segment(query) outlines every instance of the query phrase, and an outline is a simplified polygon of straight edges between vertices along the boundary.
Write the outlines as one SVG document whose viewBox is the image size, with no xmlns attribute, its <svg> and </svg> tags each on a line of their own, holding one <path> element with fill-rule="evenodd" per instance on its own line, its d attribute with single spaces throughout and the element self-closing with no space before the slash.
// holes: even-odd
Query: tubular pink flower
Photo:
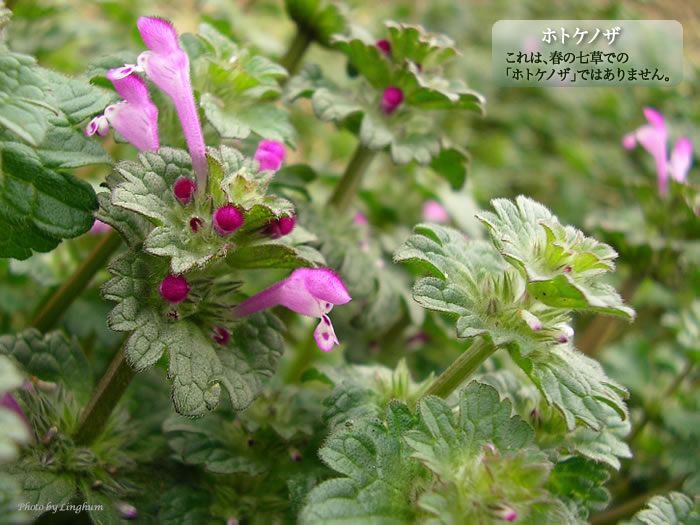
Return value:
<svg viewBox="0 0 700 525">
<path fill-rule="evenodd" d="M 191 157 L 199 188 L 205 189 L 208 172 L 205 145 L 196 104 L 191 86 L 188 54 L 179 47 L 177 34 L 171 23 L 163 19 L 150 17 L 142 17 L 136 22 L 144 43 L 150 50 L 140 54 L 137 60 L 138 66 L 142 68 L 151 80 L 172 99 L 180 120 Z"/>
<path fill-rule="evenodd" d="M 266 171 L 268 170 L 275 171 L 279 170 L 285 158 L 285 153 L 284 146 L 281 142 L 264 140 L 259 142 L 258 147 L 254 156 L 255 160 L 258 161 L 260 167 L 260 171 Z"/>
<path fill-rule="evenodd" d="M 104 115 L 111 126 L 133 145 L 141 151 L 156 151 L 160 146 L 159 142 L 157 121 L 158 117 L 157 107 L 151 102 L 145 82 L 138 75 L 132 74 L 124 76 L 121 72 L 122 68 L 109 70 L 107 77 L 112 83 L 117 91 L 124 100 L 106 107 Z"/>
<path fill-rule="evenodd" d="M 668 189 L 668 171 L 667 150 L 666 146 L 667 140 L 667 132 L 663 116 L 655 110 L 646 106 L 643 111 L 649 125 L 643 125 L 633 132 L 633 136 L 626 135 L 623 139 L 623 146 L 630 150 L 637 142 L 652 155 L 655 161 L 658 185 L 658 189 L 661 196 L 666 196 Z"/>
<path fill-rule="evenodd" d="M 432 199 L 427 201 L 423 204 L 422 211 L 424 220 L 439 223 L 446 223 L 450 221 L 449 215 L 445 208 L 437 201 Z"/>
<path fill-rule="evenodd" d="M 692 162 L 692 144 L 688 138 L 682 137 L 675 142 L 674 148 L 671 154 L 670 163 L 670 172 L 671 176 L 676 182 L 681 183 L 685 181 Z"/>
<path fill-rule="evenodd" d="M 385 89 L 383 93 L 380 107 L 387 115 L 392 114 L 399 106 L 403 102 L 404 98 L 403 91 L 399 88 L 394 86 L 390 86 Z"/>
<path fill-rule="evenodd" d="M 332 323 L 327 315 L 334 305 L 345 304 L 351 300 L 343 281 L 332 270 L 324 268 L 298 268 L 286 279 L 241 302 L 233 311 L 236 316 L 243 317 L 274 306 L 281 305 L 299 314 L 322 319 L 314 332 L 315 341 L 321 350 L 328 351 L 332 349 L 334 345 L 339 343 L 333 329 Z"/>
</svg>

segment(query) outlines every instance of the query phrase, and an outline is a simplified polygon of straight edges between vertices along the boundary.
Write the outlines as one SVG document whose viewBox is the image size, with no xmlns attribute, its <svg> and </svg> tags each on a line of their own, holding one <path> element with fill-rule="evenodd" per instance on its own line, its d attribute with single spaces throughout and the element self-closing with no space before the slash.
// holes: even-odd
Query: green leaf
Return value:
<svg viewBox="0 0 700 525">
<path fill-rule="evenodd" d="M 419 224 L 414 229 L 415 235 L 411 236 L 394 254 L 394 261 L 416 263 L 435 276 L 421 279 L 414 286 L 414 299 L 425 308 L 451 313 L 457 316 L 457 335 L 464 338 L 488 335 L 496 346 L 519 348 L 523 354 L 558 344 L 560 335 L 567 329 L 568 317 L 562 312 L 546 308 L 525 294 L 525 284 L 519 274 L 506 268 L 505 262 L 491 246 L 481 241 L 467 241 L 461 232 L 448 227 L 432 224 Z M 536 316 L 542 327 L 538 330 L 532 330 L 527 321 L 529 315 Z"/>
<path fill-rule="evenodd" d="M 0 125 L 13 133 L 22 140 L 33 146 L 38 146 L 44 139 L 49 126 L 47 120 L 49 115 L 59 113 L 47 100 L 46 94 L 48 86 L 46 81 L 39 72 L 34 59 L 28 56 L 9 52 L 0 46 Z"/>
<path fill-rule="evenodd" d="M 700 359 L 700 299 L 696 299 L 686 308 L 681 311 L 677 314 L 671 313 L 664 315 L 662 319 L 662 324 L 671 328 L 677 332 L 677 340 L 686 350 L 690 358 L 697 363 Z"/>
<path fill-rule="evenodd" d="M 469 157 L 467 153 L 454 146 L 448 148 L 442 147 L 438 155 L 433 157 L 430 163 L 431 168 L 447 180 L 452 188 L 456 190 L 460 189 L 464 184 L 467 173 L 467 166 L 469 162 Z"/>
<path fill-rule="evenodd" d="M 540 390 L 548 403 L 556 407 L 563 414 L 568 430 L 574 430 L 577 420 L 594 430 L 599 430 L 607 424 L 609 417 L 605 405 L 613 408 L 621 420 L 628 419 L 628 411 L 624 400 L 629 395 L 626 389 L 607 376 L 599 363 L 577 351 L 567 344 L 561 344 L 546 350 L 536 350 L 524 356 L 515 349 L 510 350 L 511 357 L 530 378 Z"/>
<path fill-rule="evenodd" d="M 210 494 L 202 489 L 184 485 L 177 485 L 172 488 L 160 494 L 159 503 L 158 522 L 163 524 L 182 525 L 198 525 L 212 521 L 212 514 L 209 509 L 210 503 Z"/>
<path fill-rule="evenodd" d="M 3 516 L 6 524 L 13 525 L 19 525 L 31 522 L 30 516 L 24 511 L 19 510 L 20 503 L 25 503 L 22 492 L 15 479 L 9 476 L 2 476 L 0 479 L 0 516 Z M 0 17 L 2 13 L 0 9 Z"/>
<path fill-rule="evenodd" d="M 417 131 L 419 132 L 409 132 L 393 139 L 391 146 L 391 151 L 392 159 L 396 165 L 401 165 L 406 164 L 414 160 L 419 164 L 424 165 L 431 164 L 431 160 L 439 155 L 440 149 L 440 138 L 438 134 L 430 132 L 428 133 Z"/>
<path fill-rule="evenodd" d="M 535 523 L 559 522 L 566 512 L 562 505 L 544 488 L 552 466 L 542 453 L 533 447 L 534 431 L 517 416 L 511 416 L 512 407 L 509 400 L 501 401 L 498 393 L 493 387 L 472 381 L 459 395 L 459 414 L 456 419 L 449 405 L 442 399 L 432 396 L 424 397 L 419 404 L 420 423 L 417 429 L 406 433 L 403 438 L 412 450 L 411 457 L 419 460 L 435 474 L 436 482 L 418 499 L 418 505 L 438 523 L 445 522 L 487 523 L 497 519 L 496 510 L 509 508 L 516 511 L 518 520 Z"/>
<path fill-rule="evenodd" d="M 140 162 L 121 162 L 116 168 L 123 181 L 115 183 L 111 201 L 113 205 L 138 213 L 150 219 L 156 226 L 144 240 L 144 251 L 154 255 L 171 257 L 170 265 L 173 273 L 182 273 L 196 266 L 201 268 L 216 257 L 222 257 L 236 249 L 241 244 L 251 243 L 251 233 L 257 233 L 273 219 L 294 214 L 294 207 L 286 200 L 266 193 L 274 172 L 266 171 L 258 172 L 257 162 L 244 157 L 235 150 L 224 146 L 219 150 L 209 150 L 209 156 L 212 167 L 209 178 L 210 191 L 197 193 L 191 204 L 183 205 L 175 197 L 172 189 L 176 180 L 181 177 L 192 178 L 190 158 L 185 151 L 166 148 L 161 148 L 158 153 L 145 152 L 140 155 Z M 231 203 L 244 213 L 244 225 L 232 235 L 224 237 L 218 234 L 212 226 L 213 209 Z M 203 222 L 197 232 L 193 232 L 189 222 L 194 216 Z"/>
<path fill-rule="evenodd" d="M 381 50 L 373 43 L 368 43 L 356 38 L 351 38 L 339 35 L 334 38 L 333 47 L 347 55 L 348 59 L 352 64 L 373 87 L 377 89 L 383 89 L 391 84 L 392 76 L 392 66 L 390 61 L 386 58 Z"/>
<path fill-rule="evenodd" d="M 549 491 L 555 494 L 571 508 L 575 510 L 575 514 L 582 520 L 586 520 L 591 510 L 596 511 L 604 509 L 610 501 L 610 493 L 604 486 L 610 476 L 606 466 L 580 457 L 572 457 L 556 464 L 550 475 L 547 487 Z"/>
<path fill-rule="evenodd" d="M 385 26 L 389 33 L 389 41 L 391 45 L 391 55 L 394 60 L 401 62 L 407 59 L 422 65 L 428 60 L 433 63 L 440 63 L 456 55 L 457 51 L 454 47 L 454 42 L 444 34 L 431 34 L 426 32 L 422 26 L 386 21 Z"/>
<path fill-rule="evenodd" d="M 16 335 L 10 335 L 0 336 L 0 354 L 11 356 L 21 364 L 28 373 L 48 382 L 61 382 L 73 392 L 82 404 L 87 401 L 92 390 L 92 378 L 90 372 L 90 366 L 76 338 L 68 340 L 61 332 L 57 331 L 42 335 L 38 330 L 31 328 Z"/>
<path fill-rule="evenodd" d="M 635 522 L 642 523 L 646 525 L 663 525 L 667 524 L 690 525 L 697 525 L 700 521 L 700 498 L 696 497 L 693 500 L 684 494 L 679 492 L 672 492 L 667 496 L 660 495 L 652 497 L 648 503 L 648 508 L 637 513 L 634 517 Z"/>
<path fill-rule="evenodd" d="M 115 206 L 111 203 L 111 193 L 107 192 L 102 192 L 97 194 L 97 198 L 99 206 L 98 210 L 94 214 L 95 218 L 115 228 L 129 246 L 136 246 L 142 244 L 145 239 L 153 228 L 153 225 L 143 216 L 122 208 Z"/>
<path fill-rule="evenodd" d="M 57 72 L 43 68 L 35 69 L 47 82 L 49 94 L 55 107 L 61 111 L 71 126 L 79 124 L 94 115 L 102 112 L 107 105 L 115 98 L 107 92 L 81 79 L 68 77 Z"/>
<path fill-rule="evenodd" d="M 312 108 L 316 117 L 323 121 L 332 121 L 339 122 L 344 120 L 351 115 L 365 111 L 363 106 L 353 100 L 350 94 L 330 89 L 325 87 L 322 87 L 314 91 L 311 98 Z"/>
<path fill-rule="evenodd" d="M 347 476 L 323 482 L 309 493 L 306 504 L 299 516 L 299 523 L 342 523 L 355 522 L 393 524 L 406 524 L 414 522 L 415 514 L 411 500 L 421 468 L 419 464 L 409 459 L 406 446 L 401 440 L 401 434 L 413 426 L 413 419 L 408 411 L 400 408 L 393 402 L 386 410 L 386 419 L 393 422 L 388 429 L 380 420 L 363 420 L 347 424 L 331 436 L 319 453 L 323 461 L 336 471 Z"/>
<path fill-rule="evenodd" d="M 20 465 L 14 466 L 11 475 L 21 488 L 23 492 L 22 502 L 33 506 L 38 510 L 30 510 L 29 513 L 35 518 L 43 513 L 48 512 L 47 505 L 59 507 L 70 502 L 75 495 L 77 490 L 76 481 L 73 475 L 68 473 L 55 472 L 44 469 L 40 470 L 26 469 L 20 470 Z"/>
<path fill-rule="evenodd" d="M 489 229 L 493 243 L 506 260 L 519 270 L 527 280 L 528 292 L 547 305 L 560 308 L 591 310 L 632 319 L 635 313 L 632 309 L 624 305 L 619 295 L 611 286 L 600 281 L 601 275 L 614 269 L 614 260 L 618 255 L 610 246 L 587 237 L 580 231 L 570 226 L 565 227 L 542 205 L 521 195 L 515 204 L 505 199 L 493 199 L 492 204 L 497 213 L 483 212 L 477 216 Z"/>
<path fill-rule="evenodd" d="M 110 314 L 108 324 L 112 330 L 132 332 L 125 346 L 127 361 L 139 372 L 153 365 L 167 350 L 169 363 L 168 374 L 173 381 L 172 398 L 178 413 L 192 417 L 200 416 L 217 406 L 222 385 L 230 394 L 232 406 L 237 410 L 243 410 L 259 395 L 264 381 L 274 373 L 278 359 L 283 349 L 283 341 L 280 333 L 284 327 L 271 313 L 260 313 L 233 324 L 227 314 L 231 301 L 224 297 L 218 297 L 215 292 L 215 284 L 209 283 L 206 276 L 201 281 L 189 276 L 191 288 L 188 300 L 176 308 L 167 304 L 160 298 L 157 288 L 160 281 L 167 273 L 164 260 L 141 253 L 128 251 L 113 261 L 109 268 L 114 277 L 103 286 L 103 297 L 118 302 Z M 211 337 L 215 325 L 231 331 L 231 343 L 225 347 L 215 344 Z M 224 295 L 230 286 L 226 284 Z"/>
<path fill-rule="evenodd" d="M 306 64 L 301 70 L 289 80 L 285 87 L 284 99 L 288 102 L 293 102 L 301 97 L 310 98 L 317 89 L 326 88 L 332 91 L 338 89 L 337 85 L 329 79 L 323 76 L 321 69 L 317 64 Z"/>
<path fill-rule="evenodd" d="M 87 231 L 93 224 L 92 212 L 97 206 L 95 194 L 90 185 L 72 176 L 46 168 L 34 152 L 22 143 L 2 143 L 0 171 L 0 217 L 6 225 L 6 234 L 0 242 L 0 257 L 13 257 L 26 260 L 35 251 L 48 251 L 54 248 L 62 238 L 73 238 Z"/>
<path fill-rule="evenodd" d="M 285 7 L 290 17 L 301 30 L 323 46 L 330 46 L 332 35 L 344 32 L 346 27 L 346 21 L 342 7 L 339 3 L 323 0 L 285 0 Z"/>
</svg>

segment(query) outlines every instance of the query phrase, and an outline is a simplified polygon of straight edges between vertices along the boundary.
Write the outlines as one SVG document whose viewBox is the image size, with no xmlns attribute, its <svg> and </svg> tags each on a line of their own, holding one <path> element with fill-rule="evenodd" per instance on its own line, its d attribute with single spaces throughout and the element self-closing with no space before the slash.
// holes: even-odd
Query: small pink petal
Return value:
<svg viewBox="0 0 700 525">
<path fill-rule="evenodd" d="M 665 120 L 661 113 L 650 107 L 645 107 L 643 110 L 645 116 L 647 120 L 654 128 L 665 131 Z"/>
<path fill-rule="evenodd" d="M 89 235 L 99 235 L 107 232 L 112 228 L 109 225 L 99 220 L 95 220 L 92 227 L 88 232 Z"/>
<path fill-rule="evenodd" d="M 425 202 L 422 208 L 423 219 L 430 222 L 442 223 L 446 223 L 450 221 L 449 215 L 445 208 L 437 201 L 432 199 Z"/>
<path fill-rule="evenodd" d="M 637 143 L 634 131 L 625 135 L 622 140 L 622 145 L 625 149 L 629 150 L 634 149 Z"/>
<path fill-rule="evenodd" d="M 124 100 L 140 105 L 145 105 L 151 103 L 147 87 L 144 81 L 140 76 L 131 74 L 127 75 L 123 75 L 119 72 L 124 68 L 118 68 L 109 70 L 106 76 L 112 83 L 118 93 Z"/>
<path fill-rule="evenodd" d="M 140 17 L 137 22 L 137 27 L 146 46 L 150 49 L 158 53 L 170 53 L 179 49 L 177 34 L 172 24 L 167 20 L 155 17 Z"/>
<path fill-rule="evenodd" d="M 274 141 L 262 140 L 258 145 L 254 158 L 259 163 L 261 171 L 271 170 L 272 171 L 278 171 L 285 159 L 285 151 L 284 146 L 281 142 Z"/>
<path fill-rule="evenodd" d="M 670 167 L 671 176 L 676 182 L 681 183 L 685 181 L 692 162 L 692 144 L 688 138 L 679 138 L 675 143 L 674 148 L 671 154 Z"/>
<path fill-rule="evenodd" d="M 323 315 L 320 322 L 314 332 L 314 337 L 318 346 L 322 351 L 327 352 L 331 350 L 339 342 L 336 336 L 331 322 L 327 315 Z"/>
</svg>

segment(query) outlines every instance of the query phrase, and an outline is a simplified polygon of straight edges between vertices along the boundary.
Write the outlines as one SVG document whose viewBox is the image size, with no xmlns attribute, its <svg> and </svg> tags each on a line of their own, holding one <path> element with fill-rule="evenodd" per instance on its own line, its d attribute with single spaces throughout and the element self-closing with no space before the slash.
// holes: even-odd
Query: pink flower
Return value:
<svg viewBox="0 0 700 525">
<path fill-rule="evenodd" d="M 280 305 L 300 314 L 322 319 L 314 332 L 315 341 L 321 350 L 328 351 L 332 349 L 334 345 L 339 343 L 328 315 L 334 305 L 345 304 L 351 300 L 342 279 L 329 269 L 323 268 L 298 268 L 287 278 L 240 303 L 234 310 L 234 314 L 240 317 L 250 315 L 261 310 Z"/>
<path fill-rule="evenodd" d="M 679 183 L 684 183 L 692 161 L 692 145 L 689 139 L 684 137 L 676 140 L 670 159 L 670 173 L 672 178 Z"/>
<path fill-rule="evenodd" d="M 107 232 L 112 228 L 109 225 L 99 220 L 95 220 L 92 227 L 88 232 L 89 235 L 99 235 Z"/>
<path fill-rule="evenodd" d="M 255 160 L 258 161 L 260 171 L 276 171 L 280 169 L 285 157 L 284 145 L 281 142 L 264 140 L 259 142 L 258 147 L 254 156 Z"/>
<path fill-rule="evenodd" d="M 157 121 L 158 117 L 157 107 L 151 102 L 145 82 L 136 74 L 124 74 L 123 67 L 109 70 L 107 77 L 112 83 L 119 94 L 124 100 L 106 107 L 104 114 L 94 118 L 84 129 L 85 135 L 90 136 L 96 133 L 101 136 L 106 135 L 110 125 L 130 143 L 142 151 L 155 151 L 160 147 L 159 142 Z"/>
<path fill-rule="evenodd" d="M 205 189 L 208 172 L 208 167 L 204 140 L 190 80 L 189 61 L 187 53 L 179 47 L 177 33 L 170 22 L 159 18 L 142 17 L 137 20 L 138 29 L 145 44 L 150 50 L 141 53 L 137 60 L 138 64 L 146 73 L 150 79 L 172 99 L 182 126 L 186 141 L 191 157 L 199 188 Z"/>
<path fill-rule="evenodd" d="M 402 103 L 404 98 L 403 91 L 399 88 L 394 86 L 390 86 L 385 89 L 382 96 L 381 105 L 381 109 L 388 115 L 392 114 L 398 107 Z"/>
<path fill-rule="evenodd" d="M 449 215 L 445 208 L 436 200 L 428 200 L 423 204 L 422 211 L 424 220 L 431 222 L 442 223 L 446 223 L 450 221 Z"/>
<path fill-rule="evenodd" d="M 668 136 L 664 118 L 660 113 L 650 107 L 644 107 L 644 113 L 649 124 L 641 126 L 636 130 L 624 136 L 621 143 L 625 149 L 632 149 L 638 143 L 651 154 L 655 161 L 659 193 L 662 197 L 668 194 L 669 173 L 675 181 L 682 183 L 685 179 L 692 160 L 692 145 L 687 138 L 677 139 L 669 162 L 667 155 L 667 142 Z"/>
</svg>

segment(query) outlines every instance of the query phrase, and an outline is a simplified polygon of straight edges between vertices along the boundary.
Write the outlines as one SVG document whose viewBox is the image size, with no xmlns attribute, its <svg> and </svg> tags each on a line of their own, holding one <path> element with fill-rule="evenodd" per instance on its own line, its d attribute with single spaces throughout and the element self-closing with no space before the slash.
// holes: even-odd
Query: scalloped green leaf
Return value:
<svg viewBox="0 0 700 525">
<path fill-rule="evenodd" d="M 412 262 L 420 265 L 437 277 L 428 277 L 418 280 L 414 287 L 414 299 L 425 308 L 451 313 L 457 316 L 457 335 L 463 338 L 488 335 L 496 346 L 519 348 L 523 354 L 558 344 L 560 335 L 567 330 L 568 317 L 563 312 L 545 308 L 525 294 L 525 284 L 519 274 L 507 269 L 507 265 L 495 250 L 483 241 L 467 241 L 462 233 L 451 228 L 434 224 L 419 224 L 414 229 L 414 233 L 394 255 L 395 262 Z M 528 315 L 535 316 L 541 325 L 540 330 L 533 330 L 527 322 Z"/>
<path fill-rule="evenodd" d="M 337 33 L 341 33 L 345 31 L 347 22 L 341 5 L 335 2 L 324 0 L 285 0 L 285 7 L 290 17 L 301 30 L 306 34 L 312 36 L 313 40 L 324 46 L 329 46 L 331 41 L 331 36 Z"/>
<path fill-rule="evenodd" d="M 640 511 L 634 516 L 634 521 L 646 525 L 664 525 L 668 524 L 687 525 L 697 525 L 700 521 L 700 498 L 696 496 L 693 500 L 686 495 L 679 492 L 671 492 L 668 496 L 658 495 L 651 498 L 647 504 L 648 508 Z"/>
<path fill-rule="evenodd" d="M 508 262 L 520 271 L 527 280 L 528 291 L 546 305 L 561 308 L 590 310 L 633 319 L 634 311 L 625 305 L 613 287 L 600 281 L 601 275 L 614 269 L 614 260 L 618 255 L 610 246 L 587 237 L 580 231 L 570 226 L 562 226 L 546 207 L 524 196 L 519 196 L 514 203 L 505 199 L 493 199 L 492 204 L 496 213 L 482 212 L 476 216 L 487 226 L 495 246 Z"/>
<path fill-rule="evenodd" d="M 426 32 L 422 26 L 388 21 L 384 23 L 388 31 L 392 58 L 398 61 L 410 60 L 418 64 L 423 64 L 428 60 L 432 63 L 440 63 L 456 55 L 457 51 L 454 46 L 454 41 L 444 34 L 435 34 Z"/>
<path fill-rule="evenodd" d="M 89 363 L 82 350 L 76 337 L 69 341 L 59 330 L 44 335 L 34 328 L 30 328 L 18 334 L 0 336 L 0 354 L 12 356 L 30 374 L 35 376 L 44 381 L 64 383 L 76 396 L 82 402 L 86 402 L 92 390 L 92 380 Z"/>
<path fill-rule="evenodd" d="M 591 511 L 599 511 L 606 507 L 610 499 L 610 493 L 604 486 L 610 476 L 606 466 L 581 457 L 571 457 L 556 464 L 551 473 L 547 485 L 548 490 L 563 500 L 580 520 L 587 520 Z"/>
<path fill-rule="evenodd" d="M 515 349 L 511 349 L 510 354 L 513 359 L 535 384 L 542 393 L 547 402 L 558 409 L 564 417 L 568 430 L 574 430 L 578 421 L 595 430 L 599 430 L 609 423 L 609 414 L 604 406 L 613 407 L 620 420 L 628 419 L 628 410 L 624 401 L 629 395 L 626 389 L 606 375 L 601 365 L 596 361 L 587 357 L 567 344 L 559 344 L 547 350 L 536 350 L 524 356 Z"/>
</svg>

